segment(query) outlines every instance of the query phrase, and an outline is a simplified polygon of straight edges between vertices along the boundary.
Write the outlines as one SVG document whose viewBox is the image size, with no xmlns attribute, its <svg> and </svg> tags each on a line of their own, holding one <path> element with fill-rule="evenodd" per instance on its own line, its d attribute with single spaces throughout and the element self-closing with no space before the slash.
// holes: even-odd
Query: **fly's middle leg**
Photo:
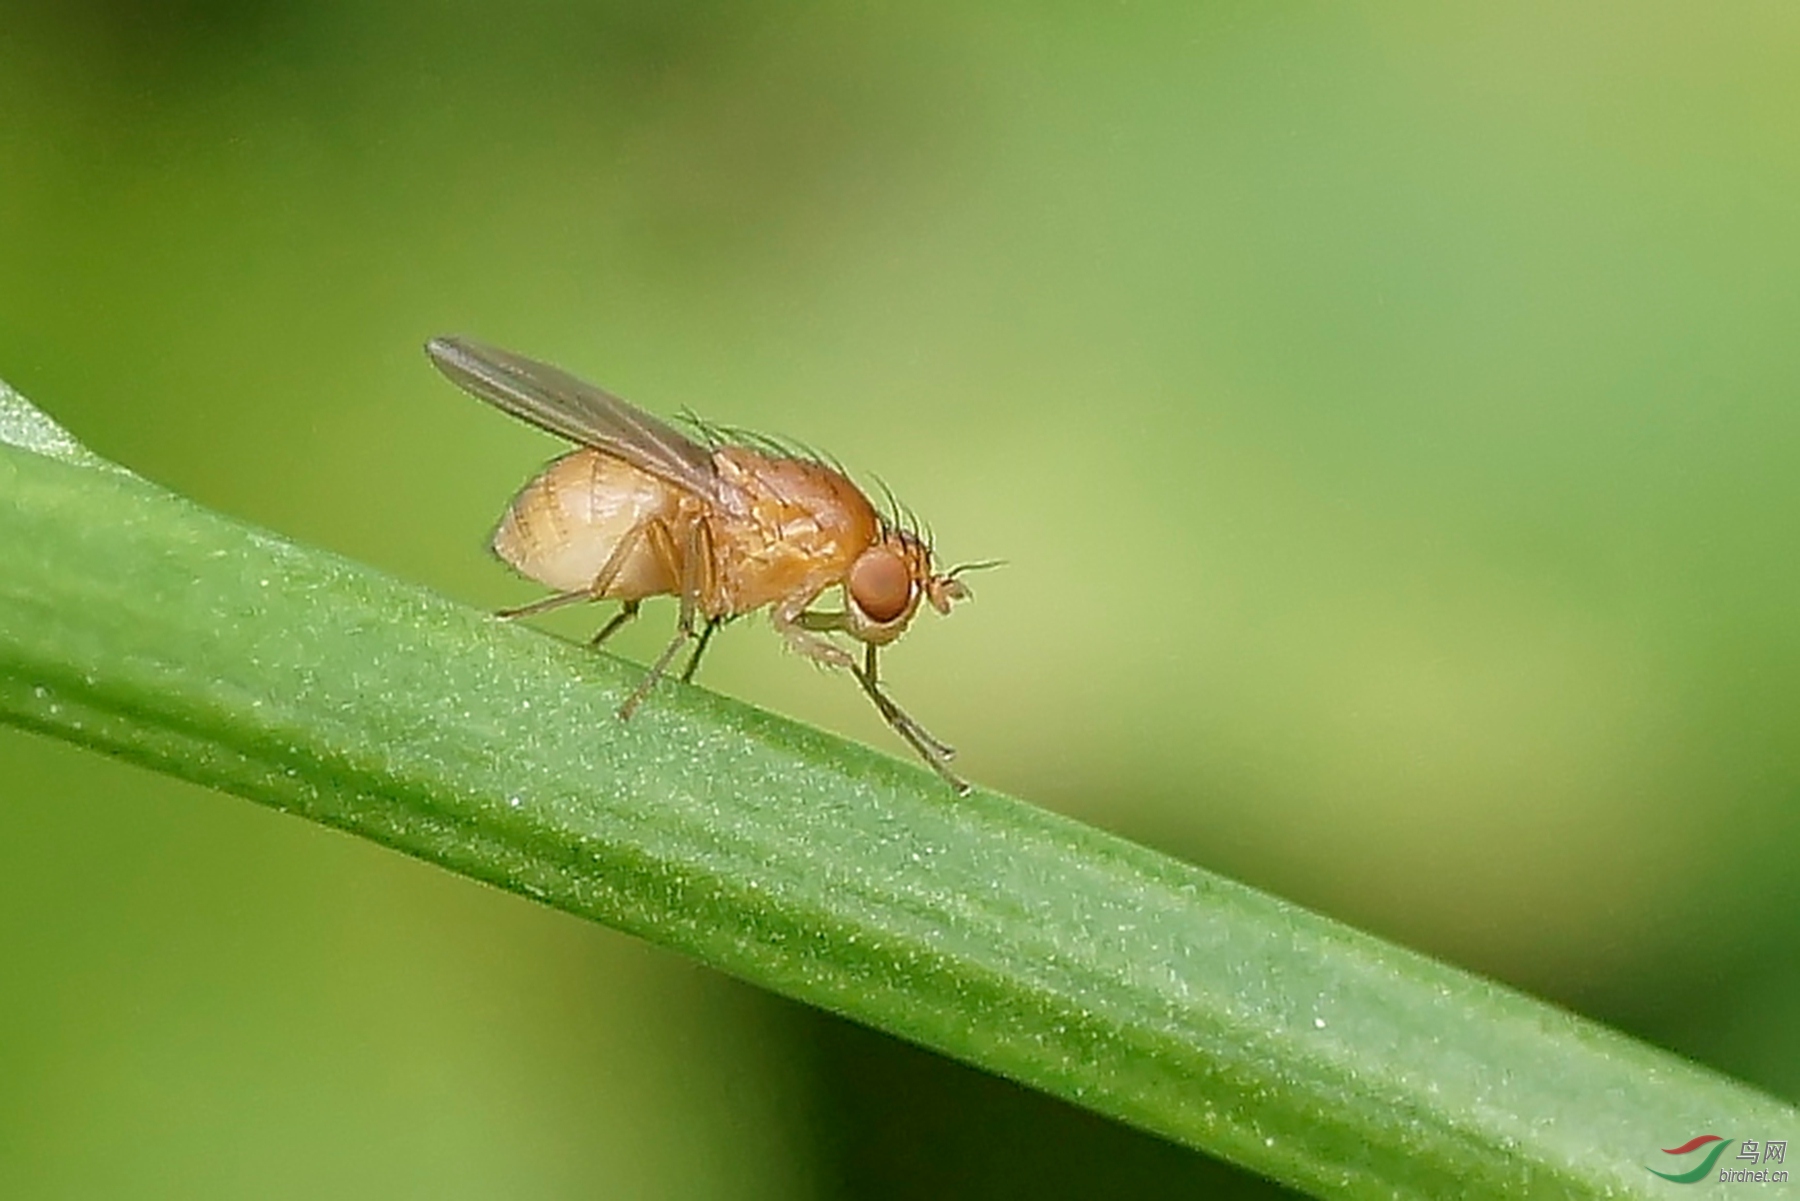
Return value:
<svg viewBox="0 0 1800 1201">
<path fill-rule="evenodd" d="M 710 618 L 702 630 L 694 649 L 680 676 L 682 683 L 691 683 L 700 663 L 702 657 L 713 635 L 723 622 L 721 618 Z"/>
</svg>

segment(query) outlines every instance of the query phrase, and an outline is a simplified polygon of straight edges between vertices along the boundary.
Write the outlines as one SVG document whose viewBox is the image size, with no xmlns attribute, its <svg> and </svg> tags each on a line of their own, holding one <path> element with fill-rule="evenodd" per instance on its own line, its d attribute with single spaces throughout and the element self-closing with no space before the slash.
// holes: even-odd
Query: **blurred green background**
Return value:
<svg viewBox="0 0 1800 1201">
<path fill-rule="evenodd" d="M 885 479 L 932 523 L 950 559 L 1008 558 L 950 622 L 927 616 L 887 661 L 895 689 L 982 782 L 1068 812 L 1570 1005 L 1790 1098 L 1800 1100 L 1800 559 L 1800 12 L 1778 3 L 1376 6 L 685 3 L 0 0 L 0 374 L 101 452 L 206 504 L 489 608 L 535 597 L 483 551 L 508 494 L 557 446 L 448 387 L 420 354 L 427 335 L 459 331 L 561 363 L 649 407 L 797 436 Z M 0 736 L 0 1193 L 10 1197 L 889 1197 L 1275 1194 L 1221 1165 L 762 994 L 644 945 L 274 813 L 10 731 Z M 793 661 L 756 621 L 719 640 L 707 684 L 902 753 L 850 685 Z M 619 640 L 637 658 L 661 644 L 667 607 Z M 574 636 L 604 616 L 592 610 L 544 622 Z"/>
</svg>

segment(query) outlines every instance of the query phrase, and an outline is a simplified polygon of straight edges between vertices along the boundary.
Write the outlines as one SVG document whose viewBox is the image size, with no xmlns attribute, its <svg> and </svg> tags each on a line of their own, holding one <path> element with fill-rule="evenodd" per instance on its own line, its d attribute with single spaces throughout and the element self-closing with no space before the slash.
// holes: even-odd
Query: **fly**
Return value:
<svg viewBox="0 0 1800 1201">
<path fill-rule="evenodd" d="M 580 445 L 551 463 L 515 496 L 491 539 L 494 552 L 522 574 L 553 589 L 551 596 L 499 615 L 520 618 L 581 601 L 617 600 L 621 607 L 591 640 L 596 646 L 636 616 L 643 599 L 670 594 L 680 601 L 675 635 L 619 710 L 620 719 L 630 718 L 687 644 L 693 648 L 679 678 L 690 681 L 715 630 L 731 619 L 767 607 L 773 625 L 790 647 L 818 664 L 848 670 L 888 724 L 960 795 L 971 788 L 949 768 L 956 750 L 935 737 L 897 705 L 881 685 L 876 655 L 905 631 L 923 601 L 944 615 L 971 593 L 958 575 L 990 564 L 971 564 L 938 572 L 928 539 L 881 512 L 842 471 L 811 456 L 784 451 L 772 443 L 699 427 L 704 443 L 591 384 L 544 363 L 468 340 L 445 337 L 427 343 L 430 359 L 455 385 L 517 417 Z M 813 608 L 834 587 L 843 590 L 841 609 Z M 861 661 L 829 638 L 835 633 L 862 644 Z"/>
</svg>

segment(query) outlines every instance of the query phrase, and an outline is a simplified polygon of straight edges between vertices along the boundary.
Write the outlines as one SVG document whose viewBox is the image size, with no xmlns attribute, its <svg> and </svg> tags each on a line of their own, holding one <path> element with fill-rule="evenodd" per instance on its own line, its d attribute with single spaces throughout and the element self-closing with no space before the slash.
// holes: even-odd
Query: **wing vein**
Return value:
<svg viewBox="0 0 1800 1201">
<path fill-rule="evenodd" d="M 706 498 L 717 498 L 718 479 L 711 452 L 654 416 L 551 365 L 463 338 L 439 337 L 427 343 L 427 353 L 442 373 L 460 388 L 544 430 L 614 456 L 669 483 Z"/>
</svg>

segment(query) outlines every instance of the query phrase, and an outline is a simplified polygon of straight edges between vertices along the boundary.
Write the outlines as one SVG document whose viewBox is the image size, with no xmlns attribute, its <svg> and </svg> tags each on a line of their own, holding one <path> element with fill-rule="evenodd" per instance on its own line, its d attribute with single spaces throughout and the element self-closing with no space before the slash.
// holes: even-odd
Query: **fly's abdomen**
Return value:
<svg viewBox="0 0 1800 1201">
<path fill-rule="evenodd" d="M 674 592 L 677 586 L 675 574 L 645 524 L 657 520 L 672 528 L 679 515 L 679 500 L 670 486 L 618 459 L 585 447 L 553 462 L 518 493 L 495 532 L 491 544 L 497 555 L 524 575 L 560 592 L 593 591 L 596 599 L 630 600 Z M 631 540 L 615 575 L 598 590 L 599 578 L 624 540 Z"/>
</svg>

